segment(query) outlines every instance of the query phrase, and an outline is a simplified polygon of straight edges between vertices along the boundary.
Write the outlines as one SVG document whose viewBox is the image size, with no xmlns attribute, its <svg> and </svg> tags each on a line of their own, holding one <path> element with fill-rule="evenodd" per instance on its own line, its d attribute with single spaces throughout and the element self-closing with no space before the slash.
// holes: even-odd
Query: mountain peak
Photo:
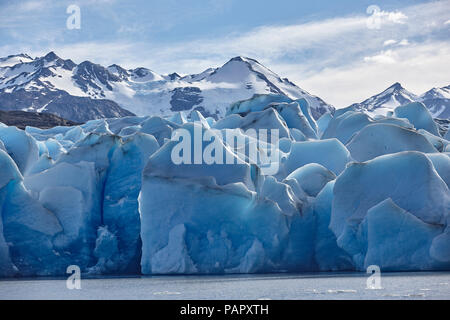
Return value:
<svg viewBox="0 0 450 320">
<path fill-rule="evenodd" d="M 234 62 L 232 61 L 241 62 L 250 63 L 254 63 L 261 64 L 255 59 L 243 56 L 237 56 L 229 60 L 229 62 Z"/>
<path fill-rule="evenodd" d="M 6 58 L 18 57 L 30 59 L 32 60 L 32 58 L 27 54 L 22 53 L 15 55 L 11 55 Z"/>
<path fill-rule="evenodd" d="M 233 61 L 243 61 L 241 62 L 245 61 L 243 56 L 237 56 L 235 57 L 234 57 L 229 60 L 230 62 Z"/>
<path fill-rule="evenodd" d="M 400 84 L 402 83 L 396 82 L 395 83 L 386 89 L 385 91 L 390 90 L 394 90 L 396 91 L 404 89 L 402 90 L 406 89 Z"/>
<path fill-rule="evenodd" d="M 360 103 L 353 104 L 351 107 L 353 107 L 359 110 L 364 110 L 374 115 L 385 115 L 389 112 L 393 110 L 397 107 L 417 100 L 417 96 L 404 88 L 399 82 L 396 82 L 380 93 L 373 96 Z"/>
<path fill-rule="evenodd" d="M 48 62 L 53 61 L 59 59 L 59 57 L 52 51 L 48 53 L 44 56 L 44 60 Z"/>
</svg>

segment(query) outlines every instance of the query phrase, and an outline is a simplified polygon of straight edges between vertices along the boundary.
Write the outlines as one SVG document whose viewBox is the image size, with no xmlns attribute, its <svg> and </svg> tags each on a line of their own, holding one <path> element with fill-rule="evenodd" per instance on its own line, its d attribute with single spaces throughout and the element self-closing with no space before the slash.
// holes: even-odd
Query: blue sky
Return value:
<svg viewBox="0 0 450 320">
<path fill-rule="evenodd" d="M 88 60 L 105 65 L 116 63 L 126 67 L 146 66 L 160 73 L 196 73 L 212 66 L 220 66 L 233 56 L 242 55 L 256 59 L 283 77 L 287 77 L 303 88 L 338 107 L 343 107 L 366 98 L 399 80 L 407 89 L 420 94 L 434 86 L 450 85 L 450 1 L 374 0 L 307 1 L 291 0 L 268 1 L 258 0 L 135 0 L 88 0 L 70 1 L 30 0 L 18 1 L 0 0 L 0 56 L 23 52 L 37 57 L 52 50 L 64 58 L 70 58 L 77 62 Z M 66 29 L 66 7 L 72 3 L 81 8 L 81 30 Z M 375 14 L 378 28 L 373 28 L 373 18 L 366 12 L 369 5 L 375 5 L 381 10 Z"/>
</svg>

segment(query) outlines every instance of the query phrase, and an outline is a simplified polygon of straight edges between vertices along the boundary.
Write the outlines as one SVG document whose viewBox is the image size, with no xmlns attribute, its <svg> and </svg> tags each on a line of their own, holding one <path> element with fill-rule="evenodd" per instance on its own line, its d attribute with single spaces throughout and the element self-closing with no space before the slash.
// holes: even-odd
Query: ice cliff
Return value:
<svg viewBox="0 0 450 320">
<path fill-rule="evenodd" d="M 390 117 L 372 117 L 357 111 L 327 113 L 315 121 L 306 100 L 286 101 L 270 95 L 256 97 L 234 105 L 223 119 L 204 118 L 198 111 L 169 117 L 131 117 L 95 120 L 73 127 L 57 127 L 45 130 L 29 127 L 25 131 L 0 124 L 0 276 L 64 275 L 68 265 L 78 265 L 83 272 L 93 274 L 194 274 L 363 270 L 370 265 L 379 265 L 382 270 L 450 270 L 450 142 L 441 136 L 427 109 L 419 103 L 399 106 Z M 201 133 L 203 144 L 197 145 L 195 139 L 184 141 L 193 153 L 179 152 L 180 133 L 195 135 Z M 265 174 L 263 160 L 268 158 L 275 164 L 278 170 L 272 174 Z M 224 137 L 231 133 L 242 143 L 243 149 L 234 148 Z M 266 130 L 268 139 L 261 143 L 250 133 Z M 217 162 L 211 163 L 205 158 L 198 164 L 197 154 L 208 155 Z M 175 152 L 189 163 L 176 163 L 172 160 Z M 247 150 L 255 150 L 257 157 L 247 157 Z"/>
</svg>

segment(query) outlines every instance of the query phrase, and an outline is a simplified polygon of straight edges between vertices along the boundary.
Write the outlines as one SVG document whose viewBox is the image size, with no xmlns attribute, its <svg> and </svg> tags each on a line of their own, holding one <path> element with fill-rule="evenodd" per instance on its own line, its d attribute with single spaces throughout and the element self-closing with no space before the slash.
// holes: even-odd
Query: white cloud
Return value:
<svg viewBox="0 0 450 320">
<path fill-rule="evenodd" d="M 400 81 L 413 90 L 429 88 L 438 85 L 443 86 L 448 80 L 449 45 L 442 42 L 442 33 L 447 30 L 442 27 L 448 16 L 446 9 L 450 4 L 448 0 L 403 8 L 399 11 L 390 12 L 382 11 L 383 22 L 380 29 L 374 30 L 368 29 L 366 23 L 368 15 L 350 16 L 298 24 L 264 26 L 242 33 L 235 33 L 211 38 L 164 44 L 149 41 L 143 42 L 128 40 L 121 40 L 106 42 L 95 41 L 47 45 L 30 52 L 28 46 L 16 46 L 16 50 L 11 51 L 11 46 L 0 47 L 0 56 L 18 52 L 29 52 L 36 55 L 44 55 L 49 47 L 62 57 L 71 58 L 76 62 L 89 60 L 106 65 L 117 63 L 127 67 L 146 66 L 160 73 L 176 72 L 185 74 L 199 72 L 209 67 L 221 65 L 233 56 L 242 55 L 253 57 L 283 77 L 287 77 L 310 92 L 320 96 L 326 101 L 339 107 L 344 107 L 353 102 L 362 100 L 395 82 Z M 131 29 L 122 29 L 123 33 L 135 31 Z"/>
<path fill-rule="evenodd" d="M 383 46 L 389 46 L 397 43 L 397 41 L 393 39 L 389 39 L 389 40 L 384 41 Z"/>
<path fill-rule="evenodd" d="M 433 43 L 415 44 L 405 47 L 398 47 L 390 53 L 398 58 L 396 63 L 386 64 L 381 61 L 369 61 L 355 62 L 349 65 L 335 68 L 328 68 L 306 78 L 292 76 L 291 80 L 300 83 L 303 88 L 321 96 L 324 100 L 334 103 L 336 107 L 344 107 L 356 102 L 360 102 L 373 95 L 380 92 L 397 81 L 401 83 L 409 90 L 417 94 L 421 94 L 433 87 L 441 87 L 449 84 L 450 64 L 446 63 L 450 60 L 450 43 L 446 42 L 431 42 Z"/>
<path fill-rule="evenodd" d="M 400 11 L 390 12 L 384 11 L 380 11 L 379 14 L 381 17 L 388 21 L 395 23 L 401 24 L 405 24 L 408 18 L 404 13 Z"/>
<path fill-rule="evenodd" d="M 368 56 L 364 57 L 364 61 L 367 62 L 373 62 L 381 64 L 391 64 L 396 62 L 397 61 L 395 56 L 396 56 L 394 52 L 391 50 L 386 50 L 388 51 L 383 51 L 373 56 Z"/>
</svg>

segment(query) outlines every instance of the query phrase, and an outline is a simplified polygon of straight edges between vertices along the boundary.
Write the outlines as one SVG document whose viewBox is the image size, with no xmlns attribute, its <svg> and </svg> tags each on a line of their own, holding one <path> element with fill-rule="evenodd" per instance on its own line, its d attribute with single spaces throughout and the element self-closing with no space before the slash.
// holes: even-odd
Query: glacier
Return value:
<svg viewBox="0 0 450 320">
<path fill-rule="evenodd" d="M 152 116 L 133 116 L 92 120 L 78 126 L 43 129 L 28 127 L 24 130 L 0 124 L 0 277 L 64 275 L 68 265 L 78 265 L 84 273 L 93 275 L 114 274 L 211 274 L 325 271 L 363 271 L 370 265 L 377 265 L 385 271 L 450 270 L 450 159 L 448 134 L 441 135 L 427 109 L 419 102 L 397 107 L 392 114 L 374 117 L 358 110 L 339 110 L 314 119 L 307 99 L 294 100 L 272 93 L 251 98 L 232 105 L 225 116 L 217 120 L 203 115 L 198 111 L 180 112 L 166 117 Z M 196 163 L 195 154 L 178 153 L 190 163 L 174 163 L 172 154 L 179 151 L 181 132 L 204 137 L 200 148 L 192 138 L 185 145 L 222 163 Z M 267 156 L 277 165 L 277 173 L 265 174 L 263 160 Z M 266 130 L 269 139 L 259 144 L 251 131 Z M 243 143 L 241 149 L 231 145 L 225 137 L 230 132 Z M 247 157 L 247 151 L 254 147 L 258 157 Z M 271 135 L 271 130 L 277 130 L 278 135 Z"/>
</svg>

